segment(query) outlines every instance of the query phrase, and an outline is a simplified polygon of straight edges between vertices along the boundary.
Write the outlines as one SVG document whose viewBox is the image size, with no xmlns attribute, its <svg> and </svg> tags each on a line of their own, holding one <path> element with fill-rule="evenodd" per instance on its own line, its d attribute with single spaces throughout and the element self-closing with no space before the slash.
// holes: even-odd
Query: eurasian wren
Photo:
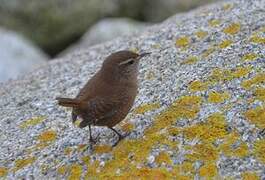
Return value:
<svg viewBox="0 0 265 180">
<path fill-rule="evenodd" d="M 150 53 L 139 54 L 126 50 L 116 52 L 107 57 L 101 68 L 87 83 L 80 91 L 78 95 L 74 99 L 68 98 L 56 98 L 59 105 L 73 108 L 72 113 L 72 118 L 73 124 L 79 116 L 82 120 L 79 126 L 81 128 L 89 126 L 90 137 L 90 141 L 94 143 L 91 132 L 91 125 L 102 126 L 106 126 L 118 135 L 119 139 L 116 144 L 125 137 L 113 128 L 113 127 L 125 118 L 133 105 L 137 92 L 138 86 L 137 79 L 139 60 Z"/>
</svg>

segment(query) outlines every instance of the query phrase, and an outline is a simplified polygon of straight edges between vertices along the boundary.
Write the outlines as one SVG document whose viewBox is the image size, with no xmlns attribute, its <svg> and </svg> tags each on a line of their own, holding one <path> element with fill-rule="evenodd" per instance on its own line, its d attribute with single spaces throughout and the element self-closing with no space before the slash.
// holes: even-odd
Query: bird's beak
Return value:
<svg viewBox="0 0 265 180">
<path fill-rule="evenodd" d="M 141 53 L 138 58 L 140 59 L 146 56 L 151 54 L 151 52 L 143 52 L 145 53 Z"/>
</svg>

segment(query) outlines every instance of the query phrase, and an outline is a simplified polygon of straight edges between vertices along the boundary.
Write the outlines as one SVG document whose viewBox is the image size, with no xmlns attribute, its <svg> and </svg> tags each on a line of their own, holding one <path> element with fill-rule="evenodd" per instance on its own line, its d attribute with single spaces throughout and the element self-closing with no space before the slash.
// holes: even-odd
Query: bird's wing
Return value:
<svg viewBox="0 0 265 180">
<path fill-rule="evenodd" d="M 89 124 L 97 124 L 98 121 L 102 121 L 102 120 L 111 118 L 112 117 L 116 114 L 117 110 L 116 108 L 117 106 L 116 102 L 113 101 L 108 99 L 107 101 L 106 98 L 97 97 L 92 99 L 88 102 L 88 103 L 82 106 L 82 109 L 84 109 L 82 116 L 84 120 L 80 123 L 80 127 L 84 127 L 88 125 Z"/>
</svg>

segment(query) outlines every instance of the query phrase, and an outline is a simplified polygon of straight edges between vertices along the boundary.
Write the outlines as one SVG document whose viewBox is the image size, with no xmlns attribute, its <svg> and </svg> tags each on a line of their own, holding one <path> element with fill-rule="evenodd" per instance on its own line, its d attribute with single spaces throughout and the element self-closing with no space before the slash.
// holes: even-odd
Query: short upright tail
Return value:
<svg viewBox="0 0 265 180">
<path fill-rule="evenodd" d="M 58 104 L 65 107 L 80 107 L 81 103 L 78 99 L 64 98 L 57 97 L 56 100 L 58 100 Z"/>
</svg>

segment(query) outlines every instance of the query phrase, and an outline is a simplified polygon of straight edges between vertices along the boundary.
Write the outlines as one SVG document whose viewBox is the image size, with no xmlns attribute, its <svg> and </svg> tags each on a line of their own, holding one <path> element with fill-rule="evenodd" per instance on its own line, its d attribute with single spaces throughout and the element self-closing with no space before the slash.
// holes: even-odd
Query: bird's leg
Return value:
<svg viewBox="0 0 265 180">
<path fill-rule="evenodd" d="M 118 141 L 112 146 L 116 146 L 118 143 L 120 141 L 126 137 L 126 136 L 123 135 L 118 132 L 118 131 L 111 127 L 107 127 L 110 129 L 114 132 L 116 133 L 114 134 L 117 134 L 119 138 Z"/>
<path fill-rule="evenodd" d="M 91 125 L 90 124 L 88 125 L 89 127 L 90 140 L 89 138 L 90 142 L 90 143 L 95 144 L 96 144 L 96 142 L 98 139 L 99 135 L 94 139 L 93 140 L 92 134 Z"/>
</svg>

